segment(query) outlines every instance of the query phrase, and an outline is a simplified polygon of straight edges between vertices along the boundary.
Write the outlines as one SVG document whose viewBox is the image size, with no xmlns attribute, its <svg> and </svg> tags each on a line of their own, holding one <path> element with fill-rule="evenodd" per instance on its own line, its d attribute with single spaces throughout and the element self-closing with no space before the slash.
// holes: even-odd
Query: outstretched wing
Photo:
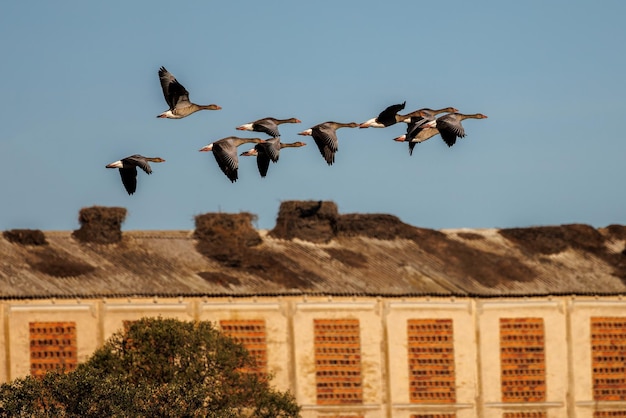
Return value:
<svg viewBox="0 0 626 418">
<path fill-rule="evenodd" d="M 148 174 L 152 174 L 152 170 L 146 158 L 141 155 L 136 154 L 131 156 L 127 157 L 122 160 L 125 165 L 133 165 L 139 167 Z"/>
<path fill-rule="evenodd" d="M 320 124 L 312 129 L 312 135 L 321 154 L 329 165 L 333 165 L 335 154 L 338 150 L 338 142 L 336 134 L 336 130 L 325 124 Z"/>
<path fill-rule="evenodd" d="M 189 102 L 189 94 L 188 92 L 164 66 L 159 69 L 159 77 L 165 100 L 172 111 L 179 103 L 183 104 Z"/>
<path fill-rule="evenodd" d="M 441 117 L 437 119 L 436 125 L 443 140 L 449 147 L 453 146 L 456 142 L 457 137 L 461 138 L 465 136 L 465 132 L 463 127 L 460 121 L 452 114 L 448 114 Z"/>
<path fill-rule="evenodd" d="M 215 142 L 213 148 L 213 153 L 219 167 L 232 182 L 236 182 L 238 178 L 238 159 L 235 146 L 229 143 L 221 143 Z"/>
<path fill-rule="evenodd" d="M 273 120 L 265 118 L 267 119 L 262 119 L 257 121 L 253 123 L 253 130 L 258 132 L 262 132 L 267 134 L 273 137 L 280 137 L 278 126 Z"/>
<path fill-rule="evenodd" d="M 266 147 L 261 146 L 265 144 L 258 144 L 254 147 L 257 149 L 257 159 L 256 159 L 258 170 L 261 176 L 262 177 L 266 177 L 269 167 L 270 162 L 270 158 L 265 151 Z"/>
<path fill-rule="evenodd" d="M 120 168 L 119 170 L 122 182 L 125 188 L 129 195 L 132 195 L 136 191 L 137 181 L 137 171 L 135 166 L 128 166 L 130 167 Z"/>
<path fill-rule="evenodd" d="M 406 101 L 401 104 L 391 105 L 381 112 L 377 118 L 378 122 L 386 126 L 396 123 L 395 115 L 400 111 L 404 109 L 406 104 Z"/>
</svg>

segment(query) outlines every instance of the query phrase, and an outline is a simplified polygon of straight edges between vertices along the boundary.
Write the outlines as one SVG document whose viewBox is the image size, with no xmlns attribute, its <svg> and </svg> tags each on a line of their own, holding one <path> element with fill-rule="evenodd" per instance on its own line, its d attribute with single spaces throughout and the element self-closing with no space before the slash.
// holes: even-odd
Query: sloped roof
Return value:
<svg viewBox="0 0 626 418">
<path fill-rule="evenodd" d="M 234 245 L 243 250 L 238 257 L 221 257 L 201 246 L 203 240 L 196 231 L 124 231 L 120 242 L 109 244 L 82 242 L 70 231 L 44 231 L 45 243 L 19 243 L 0 236 L 0 299 L 150 296 L 229 296 L 305 294 L 405 296 L 414 295 L 448 295 L 481 297 L 562 294 L 590 294 L 613 295 L 626 293 L 626 228 L 618 225 L 597 229 L 584 225 L 569 225 L 513 229 L 476 229 L 432 230 L 410 226 L 389 215 L 351 215 L 336 215 L 331 226 L 333 235 L 326 239 L 306 240 L 294 235 L 284 239 L 285 223 L 279 218 L 273 231 L 256 231 L 260 239 L 244 247 L 218 239 L 220 245 Z"/>
</svg>

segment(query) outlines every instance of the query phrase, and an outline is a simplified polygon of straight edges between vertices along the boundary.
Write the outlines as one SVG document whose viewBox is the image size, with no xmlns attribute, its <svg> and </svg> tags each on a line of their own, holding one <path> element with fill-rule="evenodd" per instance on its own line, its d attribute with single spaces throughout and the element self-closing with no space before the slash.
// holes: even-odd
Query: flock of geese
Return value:
<svg viewBox="0 0 626 418">
<path fill-rule="evenodd" d="M 407 127 L 406 134 L 393 139 L 408 143 L 410 156 L 415 145 L 439 134 L 445 143 L 450 147 L 454 145 L 457 139 L 465 136 L 465 131 L 461 123 L 465 119 L 483 119 L 488 117 L 480 113 L 472 114 L 463 114 L 453 107 L 438 109 L 422 108 L 406 114 L 399 114 L 405 107 L 406 102 L 387 107 L 379 115 L 360 124 L 354 122 L 344 123 L 329 121 L 314 126 L 299 133 L 303 136 L 312 136 L 322 156 L 328 165 L 333 165 L 338 147 L 337 128 L 384 128 L 400 123 L 406 123 Z M 282 148 L 295 148 L 305 146 L 305 142 L 281 143 L 280 138 L 279 125 L 287 123 L 302 123 L 298 118 L 280 119 L 268 117 L 238 126 L 236 130 L 257 132 L 269 135 L 269 139 L 228 136 L 202 147 L 199 151 L 204 152 L 211 151 L 224 174 L 234 183 L 238 178 L 238 147 L 243 144 L 253 143 L 255 147 L 239 155 L 256 157 L 258 170 L 262 178 L 266 176 L 271 162 L 277 163 Z M 156 118 L 181 119 L 201 110 L 221 110 L 217 104 L 201 105 L 190 102 L 188 91 L 162 66 L 158 72 L 164 98 L 170 108 L 160 114 Z M 124 187 L 130 196 L 137 190 L 137 166 L 148 174 L 152 173 L 150 162 L 158 163 L 166 161 L 159 157 L 146 157 L 136 154 L 106 165 L 106 168 L 118 168 Z"/>
</svg>

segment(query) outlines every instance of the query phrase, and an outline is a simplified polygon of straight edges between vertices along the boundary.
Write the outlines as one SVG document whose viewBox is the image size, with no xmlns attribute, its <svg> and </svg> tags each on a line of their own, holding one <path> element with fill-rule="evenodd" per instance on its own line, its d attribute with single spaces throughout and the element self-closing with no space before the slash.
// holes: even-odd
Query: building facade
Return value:
<svg viewBox="0 0 626 418">
<path fill-rule="evenodd" d="M 146 316 L 211 321 L 247 346 L 258 359 L 259 373 L 272 373 L 275 387 L 294 393 L 304 418 L 454 418 L 626 417 L 626 302 L 621 296 L 587 297 L 578 296 L 481 298 L 477 297 L 287 296 L 256 297 L 99 298 L 95 299 L 7 299 L 0 301 L 0 381 L 4 382 L 31 374 L 38 375 L 52 368 L 71 369 L 88 358 L 112 334 L 122 329 L 125 321 L 133 321 Z"/>
</svg>

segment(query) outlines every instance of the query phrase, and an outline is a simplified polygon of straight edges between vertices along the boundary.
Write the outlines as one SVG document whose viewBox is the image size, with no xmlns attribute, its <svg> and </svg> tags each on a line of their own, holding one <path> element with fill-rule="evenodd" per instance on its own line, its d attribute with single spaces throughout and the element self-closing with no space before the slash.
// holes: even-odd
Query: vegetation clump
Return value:
<svg viewBox="0 0 626 418">
<path fill-rule="evenodd" d="M 234 417 L 283 418 L 298 417 L 300 409 L 290 392 L 280 392 L 270 386 L 268 377 L 255 373 L 255 360 L 244 347 L 218 330 L 209 322 L 186 322 L 173 319 L 145 318 L 129 324 L 126 330 L 115 334 L 85 362 L 69 373 L 49 372 L 41 379 L 29 376 L 0 386 L 0 417 L 28 416 L 85 418 L 116 417 Z"/>
<path fill-rule="evenodd" d="M 270 231 L 270 235 L 277 238 L 289 240 L 296 238 L 317 243 L 325 243 L 330 241 L 337 236 L 337 220 L 339 216 L 337 206 L 334 202 L 326 201 L 286 201 L 281 203 L 275 227 Z"/>
<path fill-rule="evenodd" d="M 48 245 L 44 234 L 41 230 L 33 229 L 11 229 L 3 232 L 3 237 L 9 241 L 16 244 L 37 246 Z"/>
<path fill-rule="evenodd" d="M 244 260 L 249 248 L 261 244 L 262 240 L 259 234 L 252 226 L 252 221 L 256 219 L 255 215 L 245 212 L 237 214 L 217 213 L 209 213 L 195 216 L 195 226 L 194 237 L 197 241 L 196 247 L 198 252 L 227 266 L 236 267 L 241 265 Z"/>
<path fill-rule="evenodd" d="M 83 242 L 102 244 L 109 244 L 121 242 L 122 237 L 121 226 L 125 219 L 127 212 L 125 208 L 117 207 L 94 206 L 81 209 L 79 215 L 80 229 L 74 231 L 72 236 Z"/>
</svg>

